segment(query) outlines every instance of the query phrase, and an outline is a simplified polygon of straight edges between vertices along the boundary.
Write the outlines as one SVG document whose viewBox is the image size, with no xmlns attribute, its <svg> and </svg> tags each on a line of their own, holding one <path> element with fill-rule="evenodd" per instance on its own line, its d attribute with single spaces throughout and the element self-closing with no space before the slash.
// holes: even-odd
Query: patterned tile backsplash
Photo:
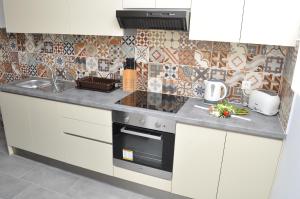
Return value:
<svg viewBox="0 0 300 199">
<path fill-rule="evenodd" d="M 204 91 L 203 81 L 207 79 L 215 79 L 225 81 L 229 88 L 229 101 L 240 102 L 242 97 L 241 84 L 244 79 L 251 81 L 253 89 L 263 88 L 280 93 L 282 77 L 289 48 L 285 47 L 260 45 L 202 41 L 192 41 L 188 39 L 188 33 L 184 32 L 155 30 L 138 30 L 135 36 L 114 37 L 94 36 L 34 34 L 9 34 L 3 28 L 0 32 L 0 84 L 31 76 L 37 76 L 46 77 L 48 71 L 46 66 L 56 68 L 57 74 L 65 79 L 72 80 L 88 75 L 96 75 L 100 77 L 114 78 L 119 79 L 125 58 L 135 58 L 137 73 L 137 89 L 193 97 L 203 97 Z"/>
</svg>

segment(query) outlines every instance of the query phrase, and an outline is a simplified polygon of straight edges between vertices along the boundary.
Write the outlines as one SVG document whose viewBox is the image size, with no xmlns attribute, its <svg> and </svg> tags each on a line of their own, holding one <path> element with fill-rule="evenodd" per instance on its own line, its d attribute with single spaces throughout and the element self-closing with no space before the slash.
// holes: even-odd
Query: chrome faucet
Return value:
<svg viewBox="0 0 300 199">
<path fill-rule="evenodd" d="M 57 84 L 58 77 L 57 77 L 55 69 L 53 69 L 49 66 L 47 66 L 48 68 L 51 72 L 52 83 L 54 87 L 56 92 L 59 92 L 59 88 Z"/>
</svg>

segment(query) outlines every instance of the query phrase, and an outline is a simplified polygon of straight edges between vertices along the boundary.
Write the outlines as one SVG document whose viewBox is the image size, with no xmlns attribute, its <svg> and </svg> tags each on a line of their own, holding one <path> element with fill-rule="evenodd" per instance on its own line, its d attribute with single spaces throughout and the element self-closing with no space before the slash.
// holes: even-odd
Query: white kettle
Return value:
<svg viewBox="0 0 300 199">
<path fill-rule="evenodd" d="M 224 99 L 227 95 L 228 90 L 226 85 L 223 82 L 215 80 L 206 80 L 204 81 L 205 87 L 205 96 L 204 94 L 205 103 L 207 103 L 214 104 L 219 102 L 219 101 Z M 222 94 L 222 88 L 223 90 L 223 96 L 221 96 Z"/>
</svg>

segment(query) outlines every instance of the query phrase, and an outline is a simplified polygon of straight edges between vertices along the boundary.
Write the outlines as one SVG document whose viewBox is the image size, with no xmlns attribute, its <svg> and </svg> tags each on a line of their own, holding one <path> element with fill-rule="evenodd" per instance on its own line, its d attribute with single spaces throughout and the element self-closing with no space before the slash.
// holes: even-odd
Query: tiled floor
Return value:
<svg viewBox="0 0 300 199">
<path fill-rule="evenodd" d="M 150 197 L 146 196 L 108 184 L 78 175 L 31 160 L 16 155 L 10 156 L 7 155 L 5 140 L 3 130 L 0 124 L 0 199 L 150 199 Z"/>
</svg>

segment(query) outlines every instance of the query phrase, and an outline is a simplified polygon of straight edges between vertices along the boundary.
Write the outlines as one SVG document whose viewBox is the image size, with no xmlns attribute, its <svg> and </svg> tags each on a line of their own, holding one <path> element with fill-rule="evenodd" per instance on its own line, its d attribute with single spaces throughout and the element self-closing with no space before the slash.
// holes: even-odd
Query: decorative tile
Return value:
<svg viewBox="0 0 300 199">
<path fill-rule="evenodd" d="M 55 61 L 54 59 L 54 66 L 56 66 L 58 68 L 63 68 L 65 66 L 65 62 L 64 57 L 63 55 L 58 55 L 54 56 Z"/>
<path fill-rule="evenodd" d="M 149 61 L 153 63 L 162 63 L 166 60 L 165 59 L 164 53 L 161 48 L 154 47 L 150 47 L 149 57 Z"/>
<path fill-rule="evenodd" d="M 169 79 L 174 80 L 178 79 L 178 67 L 175 65 L 164 65 L 163 68 L 163 75 L 164 79 Z"/>
<path fill-rule="evenodd" d="M 247 74 L 246 72 L 246 77 L 244 78 L 248 81 L 251 81 L 251 88 L 252 90 L 262 88 L 264 78 L 264 74 L 261 72 L 248 72 Z"/>
<path fill-rule="evenodd" d="M 25 34 L 18 34 L 20 33 L 16 34 L 17 43 L 18 51 L 25 51 L 26 47 L 25 49 L 25 45 L 26 39 Z"/>
<path fill-rule="evenodd" d="M 211 62 L 211 66 L 221 68 L 226 68 L 227 66 L 228 59 L 227 56 L 228 56 L 227 52 L 219 51 L 214 52 L 216 51 L 212 52 Z"/>
<path fill-rule="evenodd" d="M 63 41 L 66 43 L 72 43 L 72 45 L 75 41 L 75 39 L 74 35 L 63 35 Z"/>
<path fill-rule="evenodd" d="M 182 96 L 193 97 L 194 95 L 193 89 L 193 85 L 192 82 L 180 81 L 178 81 L 177 84 L 177 95 Z"/>
<path fill-rule="evenodd" d="M 26 66 L 28 67 L 28 72 L 29 76 L 33 77 L 38 75 L 37 69 L 36 65 L 30 65 Z"/>
<path fill-rule="evenodd" d="M 280 108 L 279 113 L 280 120 L 285 130 L 287 127 L 287 126 L 290 114 L 292 103 L 294 95 L 294 93 L 291 88 L 291 86 L 288 81 L 284 78 L 283 77 L 282 84 L 282 91 L 280 94 L 281 100 L 281 104 Z"/>
<path fill-rule="evenodd" d="M 242 87 L 229 87 L 229 92 L 227 98 L 230 101 L 228 102 L 235 103 L 241 103 L 243 94 L 242 92 L 243 92 L 241 88 Z"/>
<path fill-rule="evenodd" d="M 108 59 L 109 57 L 109 46 L 106 44 L 98 44 L 97 51 L 98 57 L 101 59 Z"/>
<path fill-rule="evenodd" d="M 135 47 L 128 46 L 126 45 L 122 45 L 122 53 L 125 59 L 126 58 L 134 58 L 135 56 Z"/>
<path fill-rule="evenodd" d="M 122 49 L 120 45 L 111 45 L 110 48 L 109 52 L 110 56 L 110 59 L 113 60 L 123 60 L 123 54 Z"/>
<path fill-rule="evenodd" d="M 147 91 L 148 87 L 148 64 L 141 63 L 137 63 L 136 65 L 137 77 L 137 90 Z"/>
<path fill-rule="evenodd" d="M 54 43 L 53 46 L 53 53 L 56 54 L 62 54 L 63 56 L 64 52 L 64 43 L 62 42 L 56 42 L 58 43 Z"/>
<path fill-rule="evenodd" d="M 136 62 L 148 63 L 149 61 L 149 48 L 144 46 L 137 46 L 135 49 L 135 56 Z"/>
<path fill-rule="evenodd" d="M 216 80 L 220 80 L 225 82 L 226 80 L 227 71 L 226 70 L 218 69 L 211 69 L 211 79 Z"/>
<path fill-rule="evenodd" d="M 52 54 L 45 54 L 44 58 L 43 56 L 43 61 L 44 65 L 46 65 L 50 67 L 52 67 L 56 65 L 55 58 L 56 57 Z"/>
<path fill-rule="evenodd" d="M 244 70 L 246 65 L 247 57 L 247 48 L 245 45 L 241 44 L 231 44 L 231 50 L 228 56 L 228 65 L 229 69 L 236 70 Z"/>
<path fill-rule="evenodd" d="M 198 67 L 193 67 L 193 73 L 191 79 L 194 82 L 204 82 L 202 81 L 206 80 L 210 79 L 210 68 L 201 67 L 197 66 Z"/>
<path fill-rule="evenodd" d="M 47 72 L 47 68 L 42 64 L 38 64 L 36 67 L 37 72 L 37 76 L 40 77 L 44 77 L 44 78 L 48 77 Z"/>
<path fill-rule="evenodd" d="M 179 64 L 179 50 L 174 49 L 170 48 L 162 48 L 162 53 L 164 54 L 164 58 L 163 63 L 168 64 L 175 64 L 173 65 Z"/>
<path fill-rule="evenodd" d="M 195 82 L 197 83 L 193 83 L 193 95 L 198 98 L 203 98 L 205 93 L 205 86 L 203 82 Z"/>
<path fill-rule="evenodd" d="M 294 48 L 290 48 L 287 54 L 286 59 L 285 68 L 284 66 L 282 77 L 290 83 L 288 84 L 292 84 L 293 79 L 294 71 L 296 64 L 297 57 L 298 53 L 298 48 L 296 47 Z"/>
<path fill-rule="evenodd" d="M 151 30 L 147 32 L 148 43 L 149 47 L 154 47 L 161 48 L 165 47 L 164 44 L 164 43 L 166 39 L 165 37 L 166 31 L 160 30 Z"/>
<path fill-rule="evenodd" d="M 195 53 L 194 57 L 196 62 L 196 65 L 199 66 L 203 67 L 207 67 L 211 66 L 211 62 L 212 54 L 210 51 L 204 51 L 196 50 Z"/>
<path fill-rule="evenodd" d="M 109 71 L 110 61 L 105 59 L 99 59 L 98 62 L 98 70 L 101 71 L 108 72 Z"/>
<path fill-rule="evenodd" d="M 66 68 L 56 68 L 56 73 L 57 77 L 59 77 L 64 80 L 68 79 L 67 78 L 67 72 Z"/>
<path fill-rule="evenodd" d="M 75 61 L 76 57 L 74 56 L 64 56 L 65 63 L 65 67 L 70 68 L 75 68 Z"/>
<path fill-rule="evenodd" d="M 213 42 L 213 49 L 214 53 L 216 51 L 229 52 L 230 50 L 230 43 L 224 42 Z"/>
<path fill-rule="evenodd" d="M 225 82 L 227 86 L 232 87 L 240 87 L 242 86 L 242 82 L 245 78 L 245 73 L 238 70 L 228 70 L 227 73 L 226 77 L 226 81 Z"/>
<path fill-rule="evenodd" d="M 195 60 L 195 51 L 193 50 L 189 50 L 185 49 L 180 51 L 179 52 L 179 64 L 184 65 L 188 65 L 192 66 L 196 65 Z"/>
<path fill-rule="evenodd" d="M 24 65 L 26 65 L 28 62 L 28 57 L 26 52 L 18 52 L 18 54 L 19 64 Z"/>
<path fill-rule="evenodd" d="M 164 47 L 169 48 L 177 49 L 181 46 L 180 45 L 179 41 L 181 37 L 179 32 L 177 31 L 166 31 L 165 36 Z"/>
<path fill-rule="evenodd" d="M 196 45 L 196 49 L 200 51 L 212 51 L 213 49 L 213 42 L 209 41 L 197 41 Z"/>
<path fill-rule="evenodd" d="M 192 40 L 189 40 L 189 37 L 187 32 L 181 32 L 180 35 L 180 41 L 179 39 L 180 45 L 180 49 L 195 50 L 196 48 L 197 42 Z"/>
<path fill-rule="evenodd" d="M 86 70 L 86 58 L 84 57 L 76 57 L 75 60 L 75 65 L 77 69 L 77 70 L 84 71 Z"/>
<path fill-rule="evenodd" d="M 264 77 L 263 84 L 262 88 L 270 91 L 275 91 L 273 92 L 279 93 L 280 89 L 281 81 L 282 80 L 281 75 L 269 74 L 264 74 Z"/>
<path fill-rule="evenodd" d="M 68 42 L 64 42 L 64 55 L 75 55 L 75 52 L 73 43 Z"/>
<path fill-rule="evenodd" d="M 163 69 L 163 65 L 159 64 L 151 64 L 151 62 L 148 66 L 148 70 L 149 78 L 161 78 L 162 76 Z"/>
<path fill-rule="evenodd" d="M 147 31 L 143 30 L 138 30 L 137 32 L 136 41 L 136 45 L 139 46 L 147 46 L 148 48 L 149 44 L 148 35 Z"/>
<path fill-rule="evenodd" d="M 162 93 L 167 94 L 176 94 L 177 92 L 177 80 L 171 79 L 164 79 L 163 82 L 162 89 Z"/>
<path fill-rule="evenodd" d="M 194 72 L 192 67 L 184 65 L 180 65 L 178 71 L 178 78 L 181 82 L 182 81 L 192 82 L 192 77 L 193 79 Z"/>
<path fill-rule="evenodd" d="M 44 42 L 44 53 L 53 53 L 53 42 Z"/>
<path fill-rule="evenodd" d="M 162 93 L 162 83 L 163 83 L 161 78 L 149 78 L 148 83 L 148 90 L 149 92 Z"/>
<path fill-rule="evenodd" d="M 252 57 L 250 61 L 250 59 L 247 59 L 247 62 L 245 66 L 245 70 L 248 72 L 263 72 L 265 67 L 266 59 L 265 55 L 256 55 Z"/>
<path fill-rule="evenodd" d="M 284 67 L 284 58 L 282 57 L 268 56 L 270 57 L 267 57 L 265 65 L 264 71 L 268 73 L 273 73 L 280 74 L 282 71 Z"/>
<path fill-rule="evenodd" d="M 84 35 L 74 35 L 74 42 L 77 43 L 81 43 L 85 41 L 86 36 Z M 57 40 L 56 42 L 58 42 Z"/>
<path fill-rule="evenodd" d="M 92 57 L 96 57 L 97 55 L 98 50 L 96 44 L 92 43 L 87 43 L 85 46 L 86 57 L 87 56 Z"/>
<path fill-rule="evenodd" d="M 122 38 L 120 37 L 109 37 L 110 41 L 109 39 L 109 44 L 112 45 L 121 45 L 122 41 Z"/>
<path fill-rule="evenodd" d="M 98 68 L 98 62 L 97 58 L 93 57 L 87 57 L 86 60 L 86 69 L 89 71 L 96 71 Z"/>
<path fill-rule="evenodd" d="M 14 63 L 19 64 L 18 52 L 11 52 L 10 55 L 10 62 Z"/>
<path fill-rule="evenodd" d="M 129 47 L 134 47 L 135 45 L 135 36 L 123 36 L 122 39 L 122 45 L 131 46 Z"/>
<path fill-rule="evenodd" d="M 267 48 L 263 45 L 255 44 L 246 44 L 247 48 L 247 59 L 248 61 L 252 61 L 253 58 L 258 55 L 265 55 L 266 53 L 265 49 Z"/>
</svg>

